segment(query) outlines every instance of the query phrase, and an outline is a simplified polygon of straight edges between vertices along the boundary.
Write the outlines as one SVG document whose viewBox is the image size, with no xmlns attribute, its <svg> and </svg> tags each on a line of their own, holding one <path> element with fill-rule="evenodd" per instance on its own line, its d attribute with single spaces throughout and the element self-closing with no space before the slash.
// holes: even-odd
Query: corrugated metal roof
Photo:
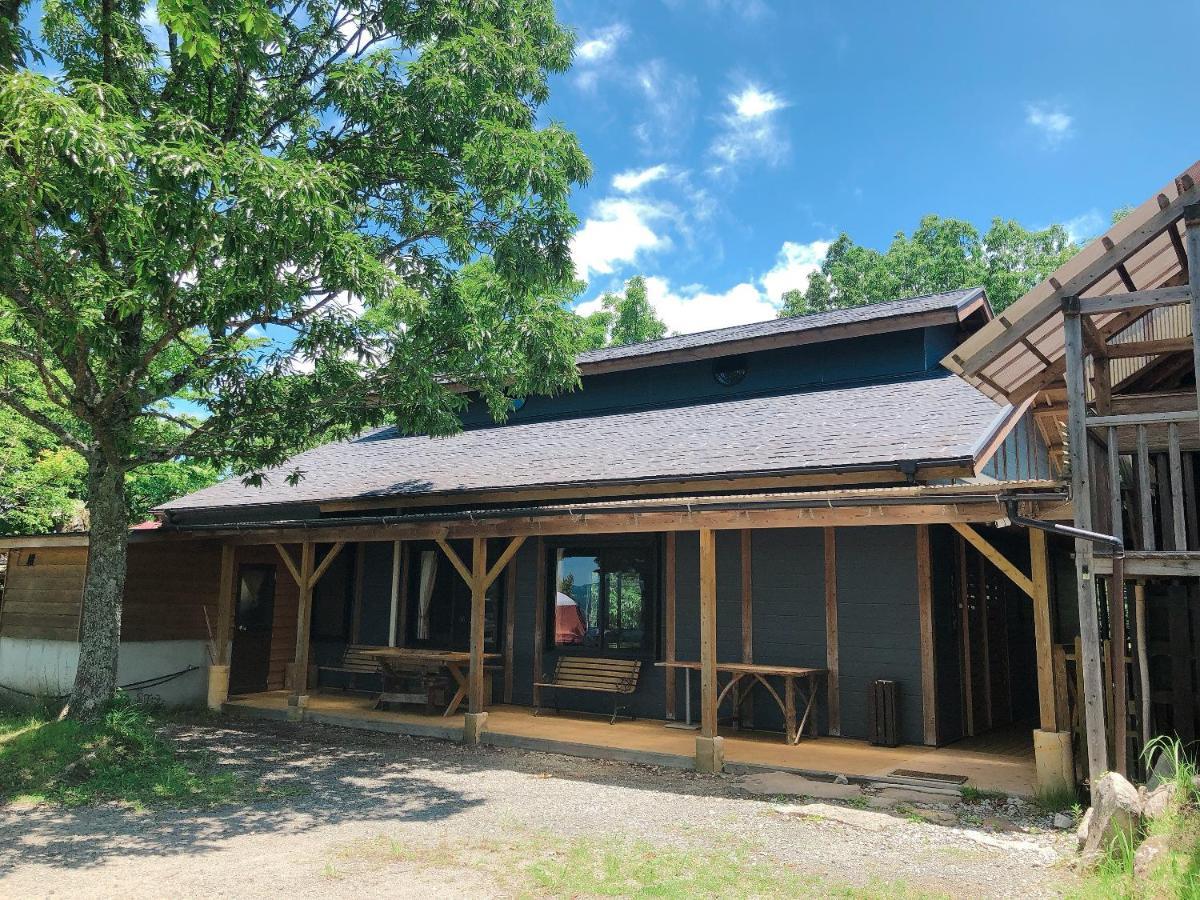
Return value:
<svg viewBox="0 0 1200 900">
<path fill-rule="evenodd" d="M 994 399 L 1017 404 L 1060 377 L 1065 350 L 1062 301 L 1067 296 L 1092 297 L 1124 293 L 1128 289 L 1119 269 L 1121 265 L 1138 291 L 1173 285 L 1187 276 L 1179 256 L 1183 235 L 1182 215 L 1185 205 L 1200 202 L 1200 160 L 1065 263 L 1058 270 L 956 348 L 943 362 L 947 368 L 962 375 Z M 1116 332 L 1134 317 L 1124 313 L 1090 316 L 1092 323 L 1103 332 Z M 1174 327 L 1164 320 L 1159 329 Z"/>
<path fill-rule="evenodd" d="M 163 511 L 383 498 L 443 495 L 452 503 L 455 493 L 784 474 L 841 467 L 880 467 L 907 462 L 958 461 L 971 458 L 1006 411 L 955 376 L 944 375 L 646 410 L 473 429 L 445 438 L 401 435 L 395 428 L 380 429 L 303 453 L 286 463 L 261 488 L 247 487 L 237 477 L 163 505 Z M 283 475 L 298 467 L 305 475 L 296 487 L 287 484 Z"/>
</svg>

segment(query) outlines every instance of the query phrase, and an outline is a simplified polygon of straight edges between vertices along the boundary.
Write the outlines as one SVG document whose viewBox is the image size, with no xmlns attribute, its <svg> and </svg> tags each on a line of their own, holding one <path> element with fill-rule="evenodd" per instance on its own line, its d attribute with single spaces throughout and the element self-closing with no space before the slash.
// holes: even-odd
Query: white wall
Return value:
<svg viewBox="0 0 1200 900">
<path fill-rule="evenodd" d="M 170 705 L 205 704 L 207 697 L 207 667 L 209 663 L 205 640 L 126 642 L 121 645 L 118 666 L 118 683 L 123 685 L 172 673 L 194 665 L 198 668 L 157 687 L 129 690 L 134 696 L 151 695 Z M 79 643 L 71 642 L 0 637 L 0 685 L 41 696 L 68 694 L 73 682 L 78 661 Z"/>
</svg>

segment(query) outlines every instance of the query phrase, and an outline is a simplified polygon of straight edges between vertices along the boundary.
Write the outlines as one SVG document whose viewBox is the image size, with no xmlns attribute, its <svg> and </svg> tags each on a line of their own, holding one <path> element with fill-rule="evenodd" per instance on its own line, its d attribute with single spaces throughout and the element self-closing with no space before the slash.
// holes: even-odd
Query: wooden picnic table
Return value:
<svg viewBox="0 0 1200 900">
<path fill-rule="evenodd" d="M 756 682 L 762 684 L 780 708 L 785 720 L 785 742 L 793 745 L 798 743 L 811 716 L 812 720 L 812 734 L 816 735 L 816 718 L 812 715 L 817 694 L 818 680 L 828 674 L 828 669 L 733 662 L 719 662 L 714 665 L 718 676 L 725 673 L 730 679 L 718 693 L 717 708 L 732 691 L 734 704 L 734 718 L 737 723 L 737 713 L 746 695 Z M 702 669 L 699 661 L 682 661 L 658 662 L 656 666 L 673 669 L 682 669 L 687 673 Z M 774 686 L 768 681 L 768 677 L 778 677 L 784 681 L 784 695 L 782 699 Z M 797 694 L 804 702 L 804 710 L 797 723 Z"/>
<path fill-rule="evenodd" d="M 468 677 L 464 669 L 469 671 L 470 655 L 469 651 L 458 651 L 416 648 L 379 648 L 364 652 L 377 660 L 385 679 L 399 680 L 414 675 L 426 675 L 444 670 L 452 677 L 458 688 L 442 715 L 449 716 L 454 714 L 468 693 Z M 377 704 L 387 702 L 409 702 L 413 700 L 411 695 L 389 692 L 385 683 L 385 690 L 377 700 Z M 483 656 L 485 665 L 498 662 L 501 658 L 500 654 L 490 653 Z"/>
</svg>

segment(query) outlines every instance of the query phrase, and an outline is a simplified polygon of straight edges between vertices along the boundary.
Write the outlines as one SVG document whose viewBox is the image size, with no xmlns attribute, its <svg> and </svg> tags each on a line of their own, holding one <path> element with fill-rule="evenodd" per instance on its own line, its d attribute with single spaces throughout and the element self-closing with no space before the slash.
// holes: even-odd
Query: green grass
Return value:
<svg viewBox="0 0 1200 900">
<path fill-rule="evenodd" d="M 321 871 L 324 878 L 395 865 L 419 867 L 430 872 L 473 871 L 495 883 L 498 893 L 523 897 L 611 897 L 656 898 L 731 897 L 844 898 L 855 899 L 929 897 L 902 882 L 873 882 L 864 887 L 836 883 L 782 864 L 748 844 L 735 847 L 703 847 L 695 849 L 655 846 L 647 842 L 607 838 L 570 838 L 515 826 L 506 838 L 429 846 L 406 843 L 384 836 L 352 843 L 336 849 Z"/>
<path fill-rule="evenodd" d="M 0 710 L 0 803 L 21 802 L 74 806 L 117 801 L 139 808 L 155 806 L 206 806 L 276 796 L 280 793 L 260 786 L 238 773 L 221 768 L 207 753 L 179 751 L 156 731 L 155 719 L 121 694 L 102 717 L 93 722 L 59 721 L 38 711 Z"/>
<path fill-rule="evenodd" d="M 970 803 L 977 803 L 988 801 L 1003 803 L 1007 801 L 1008 795 L 1002 792 L 992 791 L 979 789 L 971 786 L 962 786 L 961 793 L 963 802 Z"/>
<path fill-rule="evenodd" d="M 1177 741 L 1158 739 L 1147 748 L 1147 753 L 1167 753 L 1174 772 L 1175 794 L 1166 814 L 1150 822 L 1142 838 L 1157 836 L 1169 842 L 1170 851 L 1145 879 L 1135 879 L 1133 869 L 1136 841 L 1127 835 L 1120 835 L 1088 879 L 1078 896 L 1116 900 L 1149 897 L 1167 897 L 1200 900 L 1200 794 L 1193 781 L 1197 773 L 1197 766 L 1185 757 Z"/>
<path fill-rule="evenodd" d="M 1043 813 L 1050 814 L 1061 812 L 1073 812 L 1078 805 L 1079 800 L 1077 792 L 1074 786 L 1064 786 L 1057 788 L 1038 791 L 1034 802 Z"/>
</svg>

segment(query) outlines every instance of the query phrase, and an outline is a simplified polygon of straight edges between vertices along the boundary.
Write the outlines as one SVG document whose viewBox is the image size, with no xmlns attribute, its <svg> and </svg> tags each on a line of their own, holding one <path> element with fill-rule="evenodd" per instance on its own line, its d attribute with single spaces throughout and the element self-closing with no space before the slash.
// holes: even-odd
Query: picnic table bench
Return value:
<svg viewBox="0 0 1200 900">
<path fill-rule="evenodd" d="M 380 648 L 370 645 L 356 645 L 352 644 L 345 648 L 336 664 L 318 666 L 319 671 L 345 674 L 350 676 L 350 683 L 354 685 L 354 677 L 361 675 L 380 675 L 380 668 L 377 660 L 371 653 Z"/>
<path fill-rule="evenodd" d="M 817 693 L 817 681 L 828 674 L 828 669 L 804 667 L 767 665 L 751 663 L 727 663 L 717 662 L 714 667 L 717 673 L 729 675 L 729 679 L 717 696 L 717 707 L 732 693 L 736 721 L 736 711 L 741 708 L 743 699 L 756 682 L 762 684 L 783 713 L 786 744 L 797 744 L 811 720 L 813 735 L 817 729 L 816 718 L 813 714 Z M 668 661 L 655 664 L 670 669 L 682 669 L 686 672 L 701 670 L 699 661 Z M 780 696 L 767 677 L 780 677 L 784 684 L 784 697 Z M 804 700 L 803 712 L 797 722 L 797 695 Z"/>
<path fill-rule="evenodd" d="M 620 711 L 629 708 L 628 704 L 621 705 L 620 697 L 635 693 L 642 661 L 634 659 L 619 659 L 563 655 L 558 657 L 552 678 L 535 682 L 534 688 L 539 689 L 535 702 L 535 715 L 539 714 L 541 709 L 540 690 L 576 690 L 611 694 L 613 698 L 613 712 L 609 724 L 614 724 Z M 559 706 L 555 702 L 555 710 L 559 712 Z"/>
<path fill-rule="evenodd" d="M 424 691 L 428 692 L 439 674 L 444 672 L 452 678 L 457 690 L 441 715 L 449 716 L 455 713 L 468 692 L 468 678 L 463 669 L 469 669 L 471 653 L 464 651 L 412 648 L 374 648 L 367 652 L 376 662 L 384 677 L 384 689 L 376 704 L 391 702 L 425 702 L 432 706 L 432 694 L 397 689 L 407 680 L 420 679 Z M 484 654 L 485 672 L 495 669 L 495 663 L 502 659 L 498 653 Z"/>
</svg>

